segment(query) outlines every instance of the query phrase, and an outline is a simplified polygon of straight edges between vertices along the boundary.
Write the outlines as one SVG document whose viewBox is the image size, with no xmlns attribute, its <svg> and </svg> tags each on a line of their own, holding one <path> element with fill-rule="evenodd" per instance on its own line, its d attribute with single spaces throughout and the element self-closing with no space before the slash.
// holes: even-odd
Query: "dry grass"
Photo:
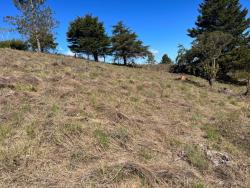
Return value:
<svg viewBox="0 0 250 188">
<path fill-rule="evenodd" d="M 180 75 L 170 74 L 162 68 L 130 68 L 85 61 L 68 57 L 0 49 L 0 187 L 174 187 L 249 187 L 250 145 L 249 135 L 250 115 L 250 106 L 249 99 L 217 92 L 225 87 L 229 88 L 234 94 L 243 93 L 245 88 L 217 83 L 213 89 L 208 88 L 205 80 L 189 76 L 189 81 L 184 82 L 177 79 Z M 216 151 L 227 154 L 229 158 L 229 163 L 216 165 L 213 160 L 216 156 L 207 156 L 208 151 Z"/>
</svg>

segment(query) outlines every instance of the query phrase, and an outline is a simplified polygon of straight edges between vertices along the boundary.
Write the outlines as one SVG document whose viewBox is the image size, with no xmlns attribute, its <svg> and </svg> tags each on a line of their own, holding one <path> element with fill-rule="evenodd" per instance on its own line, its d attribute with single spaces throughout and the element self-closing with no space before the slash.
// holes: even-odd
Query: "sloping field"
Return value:
<svg viewBox="0 0 250 188">
<path fill-rule="evenodd" d="M 85 61 L 68 57 L 0 49 L 0 187 L 125 187 L 129 188 L 144 187 L 250 187 L 250 100 L 237 95 L 244 91 L 244 87 L 238 87 L 230 85 L 216 84 L 213 89 L 209 88 L 205 80 L 193 77 L 188 81 L 181 81 L 177 79 L 180 75 L 171 74 L 163 70 L 159 71 L 142 68 L 130 68 Z"/>
</svg>

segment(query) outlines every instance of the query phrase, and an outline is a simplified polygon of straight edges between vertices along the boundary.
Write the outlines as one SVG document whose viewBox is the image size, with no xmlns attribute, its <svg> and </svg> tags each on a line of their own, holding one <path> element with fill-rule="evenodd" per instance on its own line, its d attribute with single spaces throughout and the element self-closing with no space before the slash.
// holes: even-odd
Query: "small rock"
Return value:
<svg viewBox="0 0 250 188">
<path fill-rule="evenodd" d="M 206 155 L 207 153 L 207 155 L 210 159 L 212 162 L 216 167 L 222 165 L 229 165 L 230 161 L 230 159 L 227 153 L 223 153 L 216 151 L 211 150 L 207 150 Z"/>
</svg>

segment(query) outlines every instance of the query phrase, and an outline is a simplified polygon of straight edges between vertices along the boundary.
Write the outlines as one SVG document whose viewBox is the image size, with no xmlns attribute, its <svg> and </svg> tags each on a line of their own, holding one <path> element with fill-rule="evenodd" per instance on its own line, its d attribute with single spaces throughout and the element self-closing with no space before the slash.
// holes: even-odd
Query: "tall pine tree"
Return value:
<svg viewBox="0 0 250 188">
<path fill-rule="evenodd" d="M 250 19 L 247 17 L 248 11 L 246 8 L 242 8 L 242 6 L 238 0 L 205 0 L 200 6 L 199 11 L 200 15 L 199 15 L 195 24 L 197 28 L 193 28 L 188 30 L 189 35 L 193 38 L 197 38 L 201 34 L 205 32 L 210 32 L 219 31 L 230 34 L 236 39 L 238 43 L 246 41 L 249 36 L 248 30 L 250 26 Z"/>
<path fill-rule="evenodd" d="M 70 44 L 69 47 L 73 53 L 82 53 L 87 55 L 87 56 L 91 55 L 93 56 L 95 61 L 99 61 L 99 56 L 103 56 L 109 53 L 109 49 L 110 43 L 109 37 L 106 35 L 104 25 L 103 23 L 99 21 L 98 17 L 94 17 L 91 15 L 87 15 L 84 17 L 79 17 L 70 24 L 69 29 L 67 33 L 67 39 Z"/>
<path fill-rule="evenodd" d="M 124 65 L 127 65 L 129 59 L 144 57 L 147 57 L 149 53 L 148 46 L 144 46 L 142 41 L 141 41 L 137 39 L 138 37 L 135 32 L 133 32 L 128 28 L 121 22 L 120 21 L 117 25 L 113 26 L 113 35 L 111 40 L 112 44 L 112 50 L 114 54 L 115 58 L 119 58 L 123 60 Z"/>
</svg>

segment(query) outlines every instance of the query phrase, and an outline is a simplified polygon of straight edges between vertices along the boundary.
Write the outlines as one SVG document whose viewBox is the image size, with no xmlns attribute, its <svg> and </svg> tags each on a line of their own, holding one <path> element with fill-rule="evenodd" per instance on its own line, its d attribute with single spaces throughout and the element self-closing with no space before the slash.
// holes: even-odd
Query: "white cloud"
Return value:
<svg viewBox="0 0 250 188">
<path fill-rule="evenodd" d="M 69 51 L 66 51 L 65 55 L 70 56 L 74 56 L 75 55 L 71 50 L 67 50 Z"/>
<path fill-rule="evenodd" d="M 155 55 L 156 55 L 160 52 L 158 50 L 154 49 L 150 49 L 150 53 L 151 52 Z"/>
</svg>

